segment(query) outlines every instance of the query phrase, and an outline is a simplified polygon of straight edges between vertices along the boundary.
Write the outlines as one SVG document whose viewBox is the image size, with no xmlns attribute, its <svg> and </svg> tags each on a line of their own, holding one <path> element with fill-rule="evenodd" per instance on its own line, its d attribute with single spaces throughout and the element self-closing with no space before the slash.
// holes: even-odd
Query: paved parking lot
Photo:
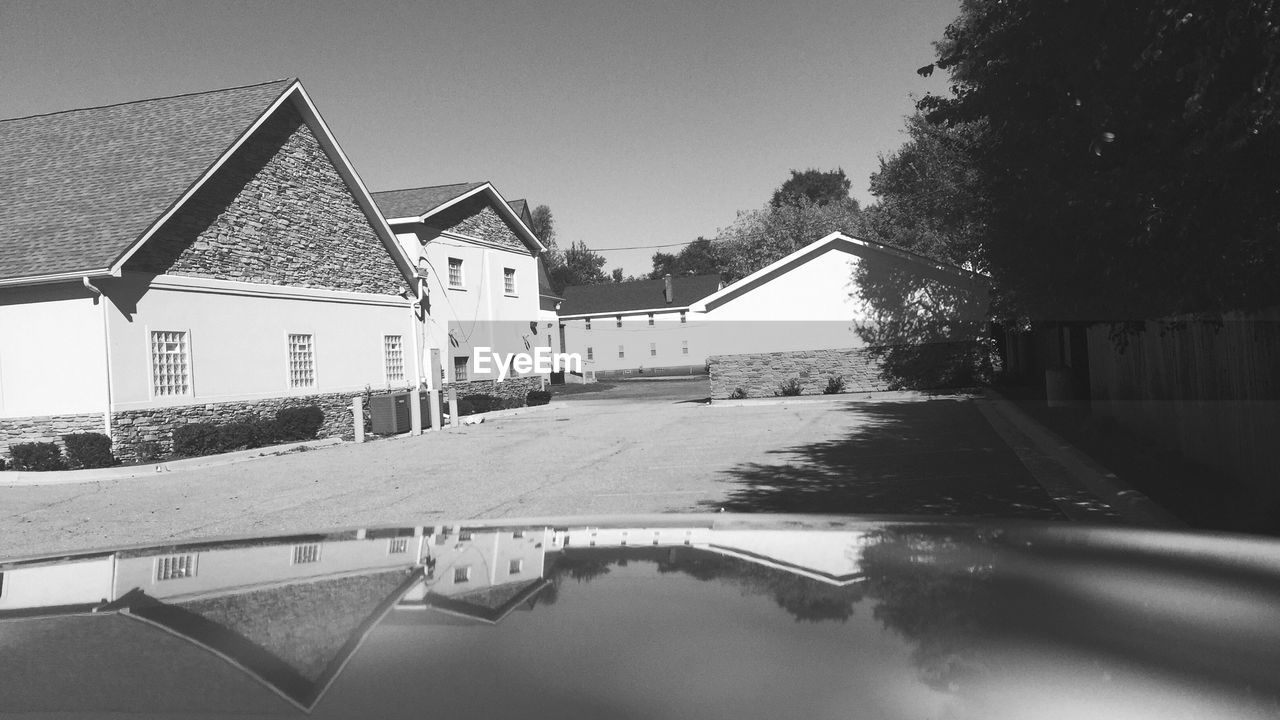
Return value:
<svg viewBox="0 0 1280 720">
<path fill-rule="evenodd" d="M 615 388 L 567 397 L 555 406 L 417 438 L 395 438 L 137 479 L 32 487 L 5 487 L 0 472 L 0 557 L 133 543 L 154 543 L 218 535 L 263 534 L 394 523 L 427 524 L 442 520 L 587 514 L 718 511 L 931 514 L 1062 518 L 1054 503 L 967 398 L 889 394 L 729 406 L 705 404 L 705 381 L 619 383 Z"/>
</svg>

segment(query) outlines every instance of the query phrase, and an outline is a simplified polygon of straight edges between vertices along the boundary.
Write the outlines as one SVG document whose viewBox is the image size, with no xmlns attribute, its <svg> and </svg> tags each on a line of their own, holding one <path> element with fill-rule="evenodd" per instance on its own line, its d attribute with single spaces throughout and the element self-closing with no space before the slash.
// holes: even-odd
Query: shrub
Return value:
<svg viewBox="0 0 1280 720">
<path fill-rule="evenodd" d="M 464 416 L 474 414 L 477 412 L 473 404 L 468 396 L 457 400 L 457 411 L 459 416 Z"/>
<path fill-rule="evenodd" d="M 173 444 L 173 451 L 175 455 L 189 457 L 206 455 L 219 452 L 220 442 L 220 434 L 217 426 L 210 423 L 191 423 L 175 428 L 172 434 Z"/>
<path fill-rule="evenodd" d="M 826 394 L 839 394 L 844 392 L 845 387 L 845 383 L 842 376 L 834 376 L 829 378 L 826 386 L 822 393 Z"/>
<path fill-rule="evenodd" d="M 508 398 L 503 398 L 501 402 L 501 407 L 504 409 L 513 409 L 523 407 L 527 404 L 527 400 L 523 400 L 517 397 L 510 397 Z"/>
<path fill-rule="evenodd" d="M 748 397 L 747 393 L 744 389 L 740 387 L 736 387 L 730 395 L 730 399 L 744 399 Z"/>
<path fill-rule="evenodd" d="M 481 413 L 496 409 L 498 398 L 490 395 L 482 394 L 473 394 L 463 398 L 458 402 L 468 401 L 474 409 L 473 413 Z"/>
<path fill-rule="evenodd" d="M 137 460 L 144 463 L 154 462 L 162 459 L 164 456 L 163 446 L 158 442 L 154 441 L 144 441 L 139 443 L 135 446 L 134 453 Z"/>
<path fill-rule="evenodd" d="M 552 395 L 551 391 L 541 390 L 535 390 L 529 392 L 526 397 L 526 405 L 533 406 L 545 405 L 550 402 Z"/>
<path fill-rule="evenodd" d="M 67 461 L 71 468 L 81 469 L 109 467 L 117 463 L 112 453 L 112 440 L 103 433 L 85 433 L 68 434 L 62 436 L 66 449 Z"/>
<path fill-rule="evenodd" d="M 66 466 L 61 449 L 53 442 L 28 442 L 11 445 L 9 451 L 12 458 L 13 469 L 21 471 L 43 471 L 64 470 Z"/>
<path fill-rule="evenodd" d="M 284 440 L 302 440 L 315 438 L 324 422 L 324 412 L 317 406 L 312 405 L 301 407 L 280 409 L 276 415 L 279 439 Z"/>
<path fill-rule="evenodd" d="M 0 458 L 0 471 L 2 471 L 6 470 L 6 462 L 4 458 Z"/>
<path fill-rule="evenodd" d="M 802 394 L 803 386 L 799 378 L 794 377 L 787 380 L 780 385 L 779 394 L 783 396 L 798 396 Z"/>
<path fill-rule="evenodd" d="M 227 452 L 263 446 L 258 422 L 243 420 L 224 424 L 217 426 L 216 439 L 216 446 L 213 452 Z"/>
</svg>

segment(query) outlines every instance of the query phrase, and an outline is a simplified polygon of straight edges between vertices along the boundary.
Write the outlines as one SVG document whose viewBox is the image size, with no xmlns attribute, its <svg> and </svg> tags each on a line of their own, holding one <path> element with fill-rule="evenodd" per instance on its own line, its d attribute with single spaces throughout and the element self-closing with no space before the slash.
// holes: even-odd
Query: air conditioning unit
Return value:
<svg viewBox="0 0 1280 720">
<path fill-rule="evenodd" d="M 409 403 L 410 393 L 395 393 L 397 394 L 376 395 L 370 398 L 370 410 L 373 433 L 382 435 L 399 434 L 409 432 L 411 428 L 410 409 Z"/>
</svg>

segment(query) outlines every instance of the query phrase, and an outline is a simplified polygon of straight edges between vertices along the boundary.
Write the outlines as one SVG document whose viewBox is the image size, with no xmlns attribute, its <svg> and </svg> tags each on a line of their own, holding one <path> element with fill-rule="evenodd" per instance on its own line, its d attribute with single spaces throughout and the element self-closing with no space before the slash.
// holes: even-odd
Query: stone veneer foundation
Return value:
<svg viewBox="0 0 1280 720">
<path fill-rule="evenodd" d="M 65 451 L 65 445 L 61 437 L 66 434 L 93 432 L 102 433 L 104 429 L 104 413 L 6 418 L 0 419 L 0 457 L 10 459 L 9 447 L 14 444 L 29 442 L 54 442 Z"/>
<path fill-rule="evenodd" d="M 523 406 L 529 391 L 542 389 L 541 376 L 534 375 L 507 379 L 500 383 L 493 380 L 479 380 L 456 383 L 454 385 L 457 389 L 457 397 L 461 398 L 475 394 L 491 395 L 505 399 L 518 399 Z"/>
<path fill-rule="evenodd" d="M 822 394 L 830 377 L 838 376 L 844 378 L 844 392 L 863 392 L 889 390 L 889 386 L 881 377 L 880 365 L 868 348 L 851 349 L 819 350 L 711 356 L 708 360 L 712 399 L 723 399 L 731 397 L 735 390 L 741 388 L 749 398 L 772 397 L 780 394 L 780 385 L 791 378 L 798 378 L 803 386 L 802 395 Z"/>
</svg>

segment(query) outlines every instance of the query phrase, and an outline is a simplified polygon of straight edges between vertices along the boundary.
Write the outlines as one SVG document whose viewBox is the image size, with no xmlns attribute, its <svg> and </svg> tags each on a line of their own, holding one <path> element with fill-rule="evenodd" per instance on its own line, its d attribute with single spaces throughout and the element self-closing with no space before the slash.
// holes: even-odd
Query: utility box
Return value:
<svg viewBox="0 0 1280 720">
<path fill-rule="evenodd" d="M 406 433 L 411 430 L 411 422 L 409 401 L 412 393 L 395 393 L 397 394 L 377 395 L 370 398 L 370 412 L 372 423 L 372 430 L 374 434 L 386 435 Z"/>
</svg>

